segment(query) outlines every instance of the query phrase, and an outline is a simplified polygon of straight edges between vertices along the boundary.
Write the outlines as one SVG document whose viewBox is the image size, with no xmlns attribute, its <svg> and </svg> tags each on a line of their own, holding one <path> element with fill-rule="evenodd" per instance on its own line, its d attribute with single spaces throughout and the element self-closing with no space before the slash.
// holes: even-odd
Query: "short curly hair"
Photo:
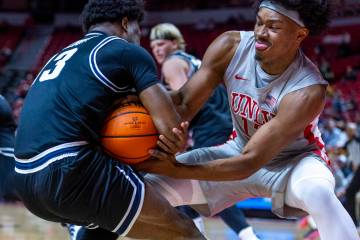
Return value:
<svg viewBox="0 0 360 240">
<path fill-rule="evenodd" d="M 294 10 L 298 12 L 301 19 L 304 23 L 305 27 L 309 29 L 309 35 L 317 35 L 327 28 L 331 18 L 333 11 L 332 4 L 327 0 L 272 0 L 275 2 L 290 10 Z M 257 10 L 263 0 L 255 0 L 255 6 Z"/>
<path fill-rule="evenodd" d="M 144 11 L 144 4 L 143 0 L 90 0 L 85 6 L 81 14 L 83 29 L 86 33 L 92 25 L 101 23 L 106 22 L 114 22 L 121 21 L 125 16 L 131 21 L 135 20 L 139 22 L 143 19 Z"/>
</svg>

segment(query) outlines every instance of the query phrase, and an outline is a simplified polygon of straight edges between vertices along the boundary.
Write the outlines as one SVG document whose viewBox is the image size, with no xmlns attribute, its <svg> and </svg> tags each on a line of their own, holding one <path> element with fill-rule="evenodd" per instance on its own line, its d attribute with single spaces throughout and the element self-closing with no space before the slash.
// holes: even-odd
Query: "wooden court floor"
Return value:
<svg viewBox="0 0 360 240">
<path fill-rule="evenodd" d="M 65 240 L 69 239 L 66 229 L 59 224 L 45 221 L 33 215 L 29 212 L 21 205 L 8 205 L 0 204 L 0 240 Z M 295 222 L 289 221 L 270 220 L 258 219 L 249 219 L 249 221 L 261 239 L 272 240 L 295 240 Z M 218 218 L 207 218 L 205 221 L 205 225 L 206 233 L 209 239 L 222 240 L 233 240 L 238 239 L 234 233 Z"/>
</svg>

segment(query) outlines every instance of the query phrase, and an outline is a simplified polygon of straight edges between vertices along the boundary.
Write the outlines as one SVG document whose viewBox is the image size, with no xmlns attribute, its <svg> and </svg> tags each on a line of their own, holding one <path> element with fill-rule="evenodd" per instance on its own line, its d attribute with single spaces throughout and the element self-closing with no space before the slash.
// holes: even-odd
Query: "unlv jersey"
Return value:
<svg viewBox="0 0 360 240">
<path fill-rule="evenodd" d="M 255 38 L 253 32 L 245 32 L 241 31 L 241 41 L 225 73 L 225 83 L 227 87 L 232 116 L 236 133 L 242 148 L 254 134 L 258 128 L 273 118 L 277 113 L 281 100 L 288 94 L 297 90 L 314 85 L 327 85 L 327 83 L 322 77 L 318 69 L 300 50 L 295 59 L 282 74 L 276 75 L 270 75 L 264 72 L 255 58 Z M 282 159 L 306 152 L 312 151 L 328 161 L 324 148 L 324 145 L 317 126 L 318 118 L 315 118 L 298 138 L 284 149 L 275 159 Z"/>
</svg>

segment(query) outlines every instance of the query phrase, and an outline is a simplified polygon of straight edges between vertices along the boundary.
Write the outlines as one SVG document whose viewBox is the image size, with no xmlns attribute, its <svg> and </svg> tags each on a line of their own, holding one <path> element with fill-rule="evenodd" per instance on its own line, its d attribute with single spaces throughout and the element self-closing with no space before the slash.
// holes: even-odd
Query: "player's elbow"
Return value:
<svg viewBox="0 0 360 240">
<path fill-rule="evenodd" d="M 262 167 L 262 164 L 260 164 L 261 160 L 262 159 L 260 154 L 255 152 L 244 152 L 243 155 L 243 172 L 244 178 L 247 178 L 254 174 L 257 171 Z"/>
</svg>

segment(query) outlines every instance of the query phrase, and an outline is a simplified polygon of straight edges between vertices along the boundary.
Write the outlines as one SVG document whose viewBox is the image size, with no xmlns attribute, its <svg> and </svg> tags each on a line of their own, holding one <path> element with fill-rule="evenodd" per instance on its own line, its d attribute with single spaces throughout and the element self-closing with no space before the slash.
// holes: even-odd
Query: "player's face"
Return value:
<svg viewBox="0 0 360 240">
<path fill-rule="evenodd" d="M 129 21 L 127 28 L 127 33 L 126 40 L 128 40 L 130 42 L 134 43 L 138 45 L 140 45 L 141 32 L 139 24 L 137 21 Z"/>
<path fill-rule="evenodd" d="M 302 28 L 294 22 L 288 18 L 276 12 L 266 8 L 261 8 L 258 12 L 255 26 L 254 31 L 256 41 L 255 45 L 256 53 L 255 57 L 258 60 L 265 63 L 270 63 L 274 61 L 281 61 L 281 59 L 288 59 L 285 57 L 297 50 L 301 41 L 299 41 L 298 36 L 299 36 L 298 31 Z"/>
<path fill-rule="evenodd" d="M 158 39 L 160 40 L 155 40 L 151 41 L 150 46 L 152 50 L 152 52 L 158 64 L 162 64 L 168 55 L 170 54 L 178 48 L 177 45 L 178 44 L 174 41 L 162 39 Z"/>
</svg>

